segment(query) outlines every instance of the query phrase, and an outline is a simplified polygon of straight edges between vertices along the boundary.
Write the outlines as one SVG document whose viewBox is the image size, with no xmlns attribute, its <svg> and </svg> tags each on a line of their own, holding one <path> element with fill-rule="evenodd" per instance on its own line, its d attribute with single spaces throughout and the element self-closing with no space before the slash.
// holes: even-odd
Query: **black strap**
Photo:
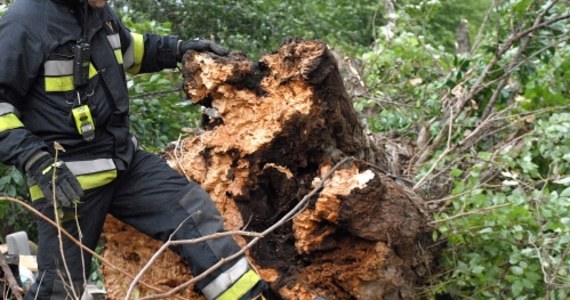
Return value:
<svg viewBox="0 0 570 300">
<path fill-rule="evenodd" d="M 87 28 L 88 10 L 88 1 L 86 0 L 84 1 L 83 14 L 82 35 L 82 41 L 84 42 L 88 42 L 87 32 Z"/>
</svg>

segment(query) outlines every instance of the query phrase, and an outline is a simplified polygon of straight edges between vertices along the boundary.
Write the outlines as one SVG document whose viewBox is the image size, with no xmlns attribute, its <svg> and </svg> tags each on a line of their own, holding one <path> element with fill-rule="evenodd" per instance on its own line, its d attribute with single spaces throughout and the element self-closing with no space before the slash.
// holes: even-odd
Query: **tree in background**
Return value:
<svg viewBox="0 0 570 300">
<path fill-rule="evenodd" d="M 172 29 L 174 33 L 186 38 L 198 37 L 214 39 L 232 49 L 243 51 L 252 58 L 276 48 L 284 38 L 296 37 L 323 40 L 340 47 L 351 50 L 369 46 L 372 42 L 372 28 L 375 16 L 380 19 L 378 1 L 367 0 L 359 1 L 342 0 L 308 1 L 295 0 L 287 1 L 266 1 L 256 0 L 234 1 L 220 0 L 208 1 L 168 0 L 160 1 L 144 0 L 140 1 L 128 0 L 114 0 L 114 5 L 125 14 L 134 16 L 134 22 L 144 20 L 145 16 L 153 16 L 157 22 L 170 22 L 174 24 Z"/>
<path fill-rule="evenodd" d="M 423 195 L 434 218 L 434 239 L 443 245 L 441 270 L 433 275 L 433 284 L 425 293 L 431 295 L 447 293 L 455 298 L 493 299 L 566 299 L 570 289 L 570 163 L 570 148 L 569 75 L 569 30 L 570 8 L 565 1 L 494 1 L 489 7 L 471 40 L 472 48 L 458 56 L 446 37 L 451 32 L 426 13 L 444 8 L 439 1 L 401 2 L 393 22 L 377 28 L 378 39 L 374 49 L 363 55 L 366 68 L 365 80 L 370 92 L 357 100 L 356 107 L 365 114 L 370 130 L 408 141 L 414 150 L 412 155 L 402 155 L 415 190 Z M 435 23 L 429 25 L 422 16 Z"/>
</svg>

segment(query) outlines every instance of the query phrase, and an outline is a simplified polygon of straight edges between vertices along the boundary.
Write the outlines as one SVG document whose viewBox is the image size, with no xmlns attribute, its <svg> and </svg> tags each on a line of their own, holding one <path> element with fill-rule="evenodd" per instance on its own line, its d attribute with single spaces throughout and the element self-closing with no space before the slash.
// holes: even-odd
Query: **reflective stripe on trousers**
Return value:
<svg viewBox="0 0 570 300">
<path fill-rule="evenodd" d="M 237 299 L 248 292 L 260 279 L 251 269 L 248 273 L 249 268 L 249 264 L 246 258 L 244 257 L 237 261 L 230 269 L 221 274 L 204 288 L 202 290 L 203 294 L 209 299 L 215 299 L 219 296 L 221 297 L 217 299 L 224 299 L 231 295 L 238 296 L 228 299 Z M 252 274 L 246 275 L 251 272 Z"/>
</svg>

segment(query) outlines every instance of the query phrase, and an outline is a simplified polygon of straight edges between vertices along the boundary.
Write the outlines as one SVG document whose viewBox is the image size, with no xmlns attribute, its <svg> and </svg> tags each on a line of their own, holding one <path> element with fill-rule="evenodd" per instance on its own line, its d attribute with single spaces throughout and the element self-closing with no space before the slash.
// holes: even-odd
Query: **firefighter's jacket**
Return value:
<svg viewBox="0 0 570 300">
<path fill-rule="evenodd" d="M 178 36 L 140 35 L 127 30 L 108 6 L 99 10 L 89 7 L 85 20 L 83 6 L 78 3 L 70 5 L 74 1 L 38 0 L 18 0 L 13 3 L 6 14 L 0 18 L 0 163 L 14 165 L 21 171 L 30 157 L 42 150 L 54 154 L 54 142 L 61 144 L 66 152 L 59 151 L 59 156 L 77 176 L 84 189 L 96 187 L 112 180 L 118 170 L 127 168 L 136 147 L 133 136 L 129 133 L 128 95 L 125 72 L 134 73 L 151 72 L 176 66 Z M 73 82 L 74 47 L 84 37 L 90 45 L 91 53 L 87 84 L 75 87 Z M 78 120 L 72 110 L 85 105 L 88 109 L 94 128 L 95 139 L 87 140 L 78 125 Z M 94 173 L 98 176 L 92 177 L 85 173 Z"/>
</svg>

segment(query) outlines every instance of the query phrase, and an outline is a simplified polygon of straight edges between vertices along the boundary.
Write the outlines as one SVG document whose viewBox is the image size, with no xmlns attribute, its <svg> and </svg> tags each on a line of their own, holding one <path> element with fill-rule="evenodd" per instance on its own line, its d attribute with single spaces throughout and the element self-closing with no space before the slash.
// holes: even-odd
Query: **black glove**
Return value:
<svg viewBox="0 0 570 300">
<path fill-rule="evenodd" d="M 229 54 L 229 49 L 223 47 L 210 40 L 195 39 L 197 40 L 181 41 L 178 42 L 177 57 L 177 61 L 181 61 L 184 54 L 189 50 L 193 50 L 201 52 L 206 51 L 214 53 L 221 56 L 225 56 Z"/>
<path fill-rule="evenodd" d="M 53 185 L 52 181 L 55 171 L 55 191 L 56 203 L 62 207 L 71 207 L 71 203 L 74 201 L 78 201 L 83 195 L 83 191 L 77 179 L 76 178 L 62 161 L 54 162 L 54 158 L 49 153 L 42 153 L 31 158 L 31 161 L 26 164 L 26 173 L 34 183 L 38 185 L 47 200 L 52 199 L 53 193 L 52 189 Z"/>
</svg>

